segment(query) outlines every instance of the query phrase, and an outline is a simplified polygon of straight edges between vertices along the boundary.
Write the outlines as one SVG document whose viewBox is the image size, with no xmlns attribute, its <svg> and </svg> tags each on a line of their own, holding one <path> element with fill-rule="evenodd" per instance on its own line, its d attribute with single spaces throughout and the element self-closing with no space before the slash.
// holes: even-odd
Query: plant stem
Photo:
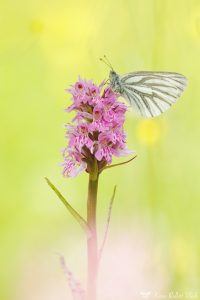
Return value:
<svg viewBox="0 0 200 300">
<path fill-rule="evenodd" d="M 91 232 L 91 236 L 87 238 L 87 246 L 88 264 L 88 268 L 87 289 L 87 300 L 96 300 L 96 287 L 97 283 L 98 263 L 98 256 L 97 243 L 96 220 L 96 207 L 97 201 L 98 179 L 99 174 L 98 176 L 97 164 L 95 160 L 92 171 L 89 175 L 88 193 L 87 208 L 87 220 L 88 228 L 89 226 Z"/>
</svg>

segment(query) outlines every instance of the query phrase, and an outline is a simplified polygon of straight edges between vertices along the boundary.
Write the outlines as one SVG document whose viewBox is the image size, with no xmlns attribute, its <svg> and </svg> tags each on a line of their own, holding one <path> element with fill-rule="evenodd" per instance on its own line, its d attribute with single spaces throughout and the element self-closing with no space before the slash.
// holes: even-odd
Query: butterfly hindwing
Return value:
<svg viewBox="0 0 200 300">
<path fill-rule="evenodd" d="M 159 115 L 168 109 L 171 105 L 175 103 L 180 96 L 184 90 L 187 84 L 187 79 L 182 75 L 177 73 L 163 72 L 133 72 L 135 73 L 130 73 L 120 76 L 120 83 L 123 87 L 123 91 L 121 94 L 141 116 L 148 118 L 149 117 L 154 117 Z"/>
</svg>

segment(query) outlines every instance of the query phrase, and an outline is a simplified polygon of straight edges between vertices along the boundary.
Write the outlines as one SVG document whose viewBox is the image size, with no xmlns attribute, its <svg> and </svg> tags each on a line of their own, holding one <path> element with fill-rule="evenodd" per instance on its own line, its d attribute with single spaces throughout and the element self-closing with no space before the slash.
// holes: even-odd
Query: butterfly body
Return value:
<svg viewBox="0 0 200 300">
<path fill-rule="evenodd" d="M 124 90 L 122 83 L 121 85 L 121 81 L 120 77 L 115 71 L 111 70 L 109 76 L 110 82 L 110 86 L 113 91 L 117 93 L 123 94 Z"/>
<path fill-rule="evenodd" d="M 112 69 L 109 76 L 110 82 L 110 88 L 115 92 L 120 94 L 133 108 L 136 111 L 143 117 L 149 118 L 150 117 L 154 117 L 159 115 L 171 107 L 171 105 L 175 103 L 182 93 L 187 85 L 187 81 L 186 77 L 178 73 L 168 72 L 155 72 L 145 71 L 129 73 L 121 76 L 119 75 Z"/>
</svg>

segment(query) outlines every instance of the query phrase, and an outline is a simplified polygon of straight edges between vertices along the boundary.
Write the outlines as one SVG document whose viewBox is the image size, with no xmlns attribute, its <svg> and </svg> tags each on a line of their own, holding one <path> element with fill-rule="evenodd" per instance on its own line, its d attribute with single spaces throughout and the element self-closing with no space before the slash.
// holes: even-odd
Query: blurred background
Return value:
<svg viewBox="0 0 200 300">
<path fill-rule="evenodd" d="M 200 0 L 134 0 L 70 1 L 9 0 L 1 2 L 0 19 L 0 92 L 1 102 L 0 193 L 0 300 L 56 300 L 72 299 L 56 253 L 63 254 L 69 267 L 84 286 L 86 267 L 86 248 L 85 237 L 82 231 L 46 184 L 44 176 L 48 177 L 84 217 L 86 212 L 87 174 L 83 173 L 76 179 L 64 179 L 61 174 L 61 150 L 66 144 L 63 125 L 73 117 L 63 111 L 70 103 L 70 96 L 63 91 L 77 80 L 78 75 L 99 83 L 108 76 L 109 69 L 98 58 L 106 54 L 117 72 L 122 73 L 141 70 L 172 71 L 184 74 L 189 80 L 188 87 L 178 103 L 161 117 L 151 120 L 141 120 L 131 112 L 127 113 L 126 127 L 129 148 L 137 151 L 138 157 L 130 164 L 106 171 L 100 178 L 98 209 L 99 242 L 103 235 L 108 207 L 113 188 L 117 183 L 117 191 L 108 238 L 99 274 L 99 294 L 101 300 L 142 299 L 143 293 L 150 292 L 151 299 L 173 295 L 182 299 L 200 299 L 200 186 L 199 182 L 200 164 L 200 100 L 199 81 L 200 59 Z"/>
</svg>

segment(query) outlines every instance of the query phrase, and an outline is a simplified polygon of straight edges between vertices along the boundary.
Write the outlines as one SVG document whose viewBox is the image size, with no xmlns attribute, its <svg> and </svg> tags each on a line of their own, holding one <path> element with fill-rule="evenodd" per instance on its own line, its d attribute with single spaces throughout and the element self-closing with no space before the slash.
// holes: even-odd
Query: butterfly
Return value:
<svg viewBox="0 0 200 300">
<path fill-rule="evenodd" d="M 134 72 L 128 73 L 124 75 L 118 75 L 114 70 L 112 66 L 106 56 L 104 56 L 104 59 L 100 59 L 111 68 L 109 76 L 109 84 L 112 91 L 119 94 L 126 100 L 139 115 L 145 118 L 149 118 L 158 116 L 165 111 L 171 107 L 178 99 L 181 95 L 185 89 L 187 85 L 187 78 L 179 73 L 169 72 L 160 72 L 144 71 Z"/>
</svg>

